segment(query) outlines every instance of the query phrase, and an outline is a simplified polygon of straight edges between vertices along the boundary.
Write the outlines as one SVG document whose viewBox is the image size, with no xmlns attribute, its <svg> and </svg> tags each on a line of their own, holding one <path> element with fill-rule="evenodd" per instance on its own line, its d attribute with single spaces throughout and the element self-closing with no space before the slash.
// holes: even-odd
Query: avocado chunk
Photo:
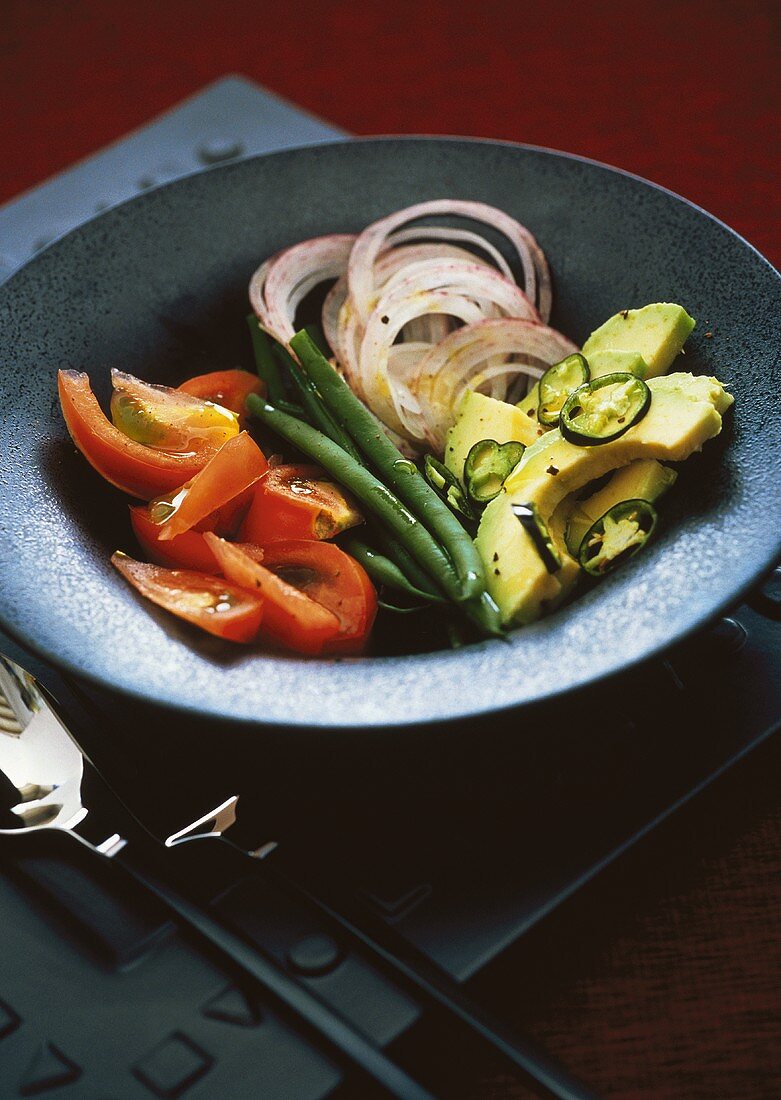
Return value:
<svg viewBox="0 0 781 1100">
<path fill-rule="evenodd" d="M 558 527 L 561 522 L 560 514 L 564 510 L 568 515 L 565 528 L 567 550 L 576 557 L 583 538 L 593 524 L 615 505 L 626 500 L 640 499 L 653 503 L 673 485 L 678 473 L 654 459 L 639 459 L 616 471 L 606 486 L 586 499 L 571 504 L 568 498 L 554 512 Z"/>
<path fill-rule="evenodd" d="M 581 570 L 579 562 L 576 557 L 571 554 L 567 545 L 565 536 L 568 522 L 572 513 L 578 503 L 573 496 L 565 499 L 554 512 L 548 521 L 548 529 L 562 563 L 561 568 L 555 575 L 560 587 L 560 591 L 550 602 L 549 606 L 551 610 L 560 605 L 573 589 L 581 575 Z"/>
<path fill-rule="evenodd" d="M 514 501 L 537 504 L 543 519 L 549 519 L 562 500 L 604 474 L 644 457 L 670 461 L 683 461 L 721 431 L 723 414 L 734 400 L 716 378 L 678 373 L 650 379 L 648 383 L 652 396 L 648 413 L 619 438 L 602 445 L 583 447 L 567 442 L 557 428 L 548 432 L 526 451 L 521 461 L 506 481 L 505 489 Z"/>
<path fill-rule="evenodd" d="M 536 426 L 543 430 L 544 425 L 537 425 L 537 411 L 539 403 L 539 383 L 535 383 L 524 397 L 516 403 L 516 407 Z"/>
<path fill-rule="evenodd" d="M 524 625 L 540 617 L 547 603 L 560 595 L 561 585 L 557 579 L 558 573 L 549 573 L 531 536 L 511 511 L 511 501 L 503 492 L 487 506 L 483 514 L 475 541 L 476 547 L 485 567 L 488 591 L 498 605 L 505 625 Z"/>
<path fill-rule="evenodd" d="M 455 423 L 448 431 L 445 444 L 444 463 L 448 470 L 463 483 L 464 464 L 472 445 L 484 439 L 491 439 L 500 444 L 516 440 L 527 446 L 539 439 L 536 420 L 532 421 L 511 404 L 491 398 L 473 391 L 467 391 L 461 401 Z"/>
<path fill-rule="evenodd" d="M 643 358 L 647 367 L 646 378 L 658 377 L 666 372 L 682 349 L 685 341 L 695 326 L 695 322 L 680 305 L 668 303 L 653 303 L 638 309 L 629 309 L 619 312 L 592 333 L 582 348 L 582 352 L 590 364 L 593 354 L 607 351 L 635 353 Z"/>
<path fill-rule="evenodd" d="M 648 366 L 643 357 L 637 352 L 613 350 L 592 350 L 587 360 L 592 378 L 614 373 L 630 373 L 641 379 L 645 379 L 648 375 Z"/>
</svg>

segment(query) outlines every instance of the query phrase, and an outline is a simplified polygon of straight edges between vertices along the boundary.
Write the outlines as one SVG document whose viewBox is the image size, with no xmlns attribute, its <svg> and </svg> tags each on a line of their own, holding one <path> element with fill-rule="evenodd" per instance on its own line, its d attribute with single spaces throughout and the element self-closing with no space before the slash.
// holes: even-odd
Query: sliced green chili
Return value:
<svg viewBox="0 0 781 1100">
<path fill-rule="evenodd" d="M 464 481 L 470 498 L 477 504 L 486 504 L 497 496 L 501 491 L 505 480 L 520 461 L 525 449 L 522 443 L 514 441 L 501 444 L 492 439 L 485 439 L 477 442 L 470 448 L 464 466 Z"/>
<path fill-rule="evenodd" d="M 644 381 L 631 374 L 617 372 L 592 379 L 574 391 L 566 401 L 561 411 L 559 424 L 562 435 L 571 443 L 581 446 L 592 446 L 606 443 L 617 439 L 643 418 L 650 407 L 651 391 Z"/>
<path fill-rule="evenodd" d="M 562 560 L 555 546 L 547 526 L 534 503 L 511 504 L 512 512 L 530 536 L 548 572 L 553 573 L 559 570 L 562 565 Z"/>
<path fill-rule="evenodd" d="M 645 546 L 655 529 L 657 522 L 657 512 L 651 503 L 640 498 L 620 502 L 611 508 L 591 526 L 581 542 L 578 558 L 583 569 L 592 576 L 602 576 L 611 571 Z"/>
<path fill-rule="evenodd" d="M 460 483 L 446 466 L 432 455 L 426 455 L 424 462 L 425 475 L 429 483 L 453 510 L 460 513 L 470 520 L 475 520 L 477 517 L 468 500 Z"/>
<path fill-rule="evenodd" d="M 537 409 L 537 416 L 540 423 L 547 426 L 554 426 L 558 423 L 561 410 L 571 393 L 589 380 L 590 374 L 588 363 L 582 354 L 574 353 L 546 370 L 539 381 L 539 401 Z"/>
</svg>

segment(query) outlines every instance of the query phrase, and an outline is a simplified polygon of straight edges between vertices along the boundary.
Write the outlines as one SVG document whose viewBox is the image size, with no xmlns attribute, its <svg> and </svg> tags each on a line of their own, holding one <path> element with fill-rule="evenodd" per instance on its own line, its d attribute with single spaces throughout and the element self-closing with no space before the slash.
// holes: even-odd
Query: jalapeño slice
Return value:
<svg viewBox="0 0 781 1100">
<path fill-rule="evenodd" d="M 567 399 L 573 391 L 589 381 L 590 373 L 587 361 L 582 354 L 576 353 L 568 356 L 558 363 L 548 368 L 539 380 L 539 400 L 537 414 L 539 423 L 548 426 L 554 426 L 558 424 L 560 413 Z"/>
<path fill-rule="evenodd" d="M 536 505 L 532 503 L 511 504 L 511 511 L 531 537 L 540 556 L 548 572 L 553 573 L 559 570 L 562 565 L 561 557 L 556 549 L 546 523 L 540 515 Z"/>
<path fill-rule="evenodd" d="M 630 499 L 616 504 L 591 526 L 581 543 L 578 557 L 582 568 L 592 576 L 603 576 L 633 555 L 645 545 L 655 529 L 657 521 L 657 512 L 649 502 L 641 499 Z"/>
<path fill-rule="evenodd" d="M 511 441 L 501 444 L 492 439 L 485 439 L 477 442 L 470 448 L 464 466 L 464 481 L 469 497 L 477 504 L 486 504 L 497 496 L 502 488 L 506 479 L 522 458 L 525 448 L 521 442 Z"/>
<path fill-rule="evenodd" d="M 453 510 L 460 513 L 469 519 L 476 519 L 475 514 L 459 482 L 448 468 L 432 455 L 426 455 L 424 462 L 425 477 L 431 485 Z"/>
<path fill-rule="evenodd" d="M 567 399 L 561 411 L 559 426 L 562 434 L 570 443 L 581 446 L 592 446 L 610 442 L 618 438 L 642 419 L 650 406 L 651 392 L 645 382 L 630 373 L 613 373 L 592 379 L 574 391 Z"/>
</svg>

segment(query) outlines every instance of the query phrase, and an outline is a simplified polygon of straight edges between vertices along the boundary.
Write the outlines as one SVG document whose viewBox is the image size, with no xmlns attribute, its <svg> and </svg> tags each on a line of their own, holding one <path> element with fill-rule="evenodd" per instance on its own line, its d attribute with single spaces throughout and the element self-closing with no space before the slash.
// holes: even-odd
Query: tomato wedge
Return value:
<svg viewBox="0 0 781 1100">
<path fill-rule="evenodd" d="M 233 412 L 211 401 L 165 386 L 148 383 L 125 372 L 113 369 L 111 373 L 113 392 L 111 400 L 111 417 L 115 426 L 131 439 L 164 451 L 181 453 L 197 450 L 204 445 L 212 445 L 215 449 L 240 432 L 238 416 Z"/>
<path fill-rule="evenodd" d="M 188 570 L 170 569 L 136 561 L 117 551 L 112 557 L 111 562 L 132 586 L 148 599 L 166 610 L 216 636 L 236 642 L 250 643 L 257 635 L 263 618 L 264 602 L 247 590 L 222 578 Z"/>
<path fill-rule="evenodd" d="M 352 499 L 318 467 L 307 465 L 278 465 L 268 470 L 256 486 L 252 502 L 240 533 L 243 540 L 264 545 L 273 541 L 296 539 L 315 540 L 332 538 L 341 532 L 362 522 L 363 518 Z"/>
<path fill-rule="evenodd" d="M 150 519 L 160 527 L 159 540 L 163 542 L 170 540 L 193 528 L 218 510 L 230 505 L 253 485 L 268 468 L 268 464 L 262 452 L 247 432 L 242 432 L 223 446 L 194 478 L 171 493 L 150 502 L 148 512 Z"/>
<path fill-rule="evenodd" d="M 214 553 L 226 578 L 234 584 L 241 586 L 262 600 L 265 609 L 261 635 L 276 644 L 302 654 L 317 656 L 322 653 L 326 644 L 340 635 L 340 620 L 334 613 L 267 568 L 257 560 L 255 549 L 230 543 L 207 531 L 203 537 Z"/>
<path fill-rule="evenodd" d="M 238 369 L 229 369 L 199 375 L 187 380 L 177 388 L 181 391 L 204 400 L 211 401 L 237 414 L 241 419 L 244 415 L 246 398 L 252 393 L 262 395 L 265 391 L 265 386 L 259 377 L 247 371 Z"/>
<path fill-rule="evenodd" d="M 337 546 L 331 543 L 315 541 L 292 540 L 284 542 L 274 542 L 263 547 L 263 563 L 265 567 L 315 601 L 328 609 L 338 618 L 340 629 L 337 637 L 327 642 L 324 652 L 335 654 L 357 654 L 361 652 L 370 633 L 377 611 L 377 596 L 371 581 L 361 565 Z"/>
<path fill-rule="evenodd" d="M 58 372 L 58 391 L 65 421 L 74 443 L 91 465 L 109 482 L 130 495 L 145 499 L 170 491 L 195 477 L 216 452 L 216 444 L 206 441 L 200 446 L 185 453 L 175 453 L 154 448 L 130 439 L 107 419 L 93 393 L 87 374 L 69 370 Z"/>
<path fill-rule="evenodd" d="M 219 572 L 217 560 L 204 538 L 203 534 L 195 530 L 187 531 L 167 541 L 160 541 L 160 525 L 153 522 L 149 515 L 147 505 L 137 505 L 129 507 L 131 523 L 136 539 L 147 557 L 158 564 L 171 568 L 190 569 L 213 574 Z"/>
</svg>

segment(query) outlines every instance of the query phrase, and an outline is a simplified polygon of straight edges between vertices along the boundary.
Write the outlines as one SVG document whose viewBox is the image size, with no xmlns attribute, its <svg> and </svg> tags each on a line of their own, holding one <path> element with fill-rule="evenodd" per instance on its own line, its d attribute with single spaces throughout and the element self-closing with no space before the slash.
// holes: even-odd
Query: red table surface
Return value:
<svg viewBox="0 0 781 1100">
<path fill-rule="evenodd" d="M 572 151 L 630 170 L 684 195 L 723 219 L 778 264 L 781 259 L 781 231 L 775 205 L 779 167 L 779 4 L 694 0 L 559 4 L 506 2 L 461 5 L 397 0 L 391 3 L 140 0 L 120 7 L 105 0 L 0 0 L 0 134 L 0 202 L 58 171 L 228 72 L 242 73 L 354 133 L 443 133 L 508 139 Z M 641 859 L 586 893 L 566 920 L 533 938 L 517 981 L 503 993 L 505 1011 L 593 1083 L 601 1095 L 616 1097 L 776 1097 L 780 1095 L 781 810 L 777 780 L 781 751 L 775 742 L 733 773 L 694 809 L 662 831 Z M 515 1086 L 479 1066 L 469 1095 L 500 1098 L 523 1095 Z"/>
<path fill-rule="evenodd" d="M 0 171 L 0 201 L 117 137 L 225 72 L 241 72 L 354 133 L 443 133 L 511 139 L 583 154 L 643 175 L 684 195 L 725 220 L 777 262 L 781 256 L 781 226 L 773 214 L 779 165 L 778 98 L 778 5 L 770 1 L 732 3 L 716 0 L 658 0 L 643 5 L 631 2 L 531 3 L 526 0 L 460 5 L 412 0 L 378 3 L 241 0 L 141 0 L 122 6 L 99 0 L 3 0 L 0 27 L 5 25 L 0 82 L 4 137 Z"/>
</svg>

